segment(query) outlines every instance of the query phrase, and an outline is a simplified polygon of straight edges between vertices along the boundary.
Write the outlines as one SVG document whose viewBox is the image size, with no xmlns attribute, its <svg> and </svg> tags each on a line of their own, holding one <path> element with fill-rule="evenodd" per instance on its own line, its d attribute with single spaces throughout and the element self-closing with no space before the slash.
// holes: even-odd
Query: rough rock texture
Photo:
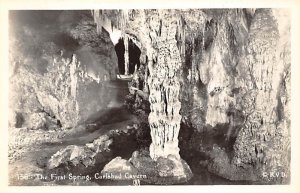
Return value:
<svg viewBox="0 0 300 193">
<path fill-rule="evenodd" d="M 114 50 L 114 45 L 107 32 L 103 31 L 101 34 L 97 32 L 95 24 L 89 13 L 86 13 L 85 17 L 81 18 L 81 20 L 73 20 L 72 23 L 76 27 L 69 29 L 70 36 L 77 40 L 80 46 L 80 49 L 75 50 L 75 53 L 90 76 L 95 79 L 101 82 L 108 80 L 112 80 L 116 79 L 117 67 L 117 56 Z"/>
<path fill-rule="evenodd" d="M 57 124 L 57 120 L 56 120 L 49 116 L 45 113 L 34 113 L 29 116 L 29 120 L 26 120 L 25 124 L 27 127 L 27 128 L 35 130 L 40 129 L 44 129 L 49 130 L 56 129 L 60 126 Z"/>
<path fill-rule="evenodd" d="M 249 36 L 248 52 L 246 56 L 246 64 L 248 71 L 251 86 L 245 87 L 245 94 L 249 101 L 252 105 L 243 108 L 246 114 L 246 120 L 244 125 L 239 133 L 235 147 L 235 156 L 232 162 L 238 165 L 253 164 L 263 172 L 269 173 L 274 171 L 289 174 L 290 146 L 290 137 L 289 126 L 290 122 L 289 113 L 290 92 L 289 88 L 290 74 L 290 53 L 289 28 L 279 32 L 282 23 L 277 16 L 275 11 L 269 10 L 256 10 L 251 27 Z M 274 181 L 279 181 L 271 177 L 263 180 Z M 279 180 L 287 181 L 285 178 Z M 247 97 L 247 95 L 252 95 L 252 97 Z M 262 175 L 258 177 L 265 178 Z"/>
<path fill-rule="evenodd" d="M 92 165 L 96 163 L 95 156 L 100 153 L 110 151 L 109 147 L 112 142 L 112 140 L 106 135 L 104 135 L 93 141 L 93 143 L 86 144 L 85 146 L 70 145 L 65 148 L 64 148 L 57 152 L 52 156 L 48 162 L 48 168 L 51 169 L 55 168 L 63 164 L 67 165 L 75 166 L 79 164 L 83 164 L 86 168 L 87 167 Z"/>
<path fill-rule="evenodd" d="M 130 151 L 130 148 L 136 148 L 135 145 L 136 142 L 132 139 L 135 138 L 137 127 L 131 127 L 127 126 L 121 130 L 115 129 L 111 130 L 95 139 L 93 142 L 82 145 L 70 145 L 66 147 L 61 149 L 51 156 L 51 157 L 48 161 L 48 169 L 53 169 L 62 166 L 73 169 L 80 166 L 78 164 L 83 164 L 85 168 L 89 167 L 89 169 L 96 165 L 100 163 L 104 163 L 108 162 L 113 158 L 112 154 L 117 152 L 121 155 L 126 155 L 127 151 Z M 83 129 L 87 129 L 86 126 L 81 125 L 76 128 L 79 130 Z M 76 131 L 71 130 L 70 131 L 71 133 Z M 126 152 L 123 148 L 127 148 Z M 128 146 L 124 146 L 125 143 Z"/>
<path fill-rule="evenodd" d="M 28 153 L 28 151 L 37 151 L 36 146 L 47 143 L 54 143 L 59 141 L 65 136 L 65 132 L 57 127 L 55 130 L 45 130 L 44 126 L 43 125 L 43 129 L 38 130 L 34 130 L 31 128 L 26 127 L 18 128 L 13 127 L 9 129 L 8 155 L 9 163 L 12 163 L 19 159 Z M 36 127 L 36 124 L 33 126 Z"/>
<path fill-rule="evenodd" d="M 121 36 L 125 34 L 136 42 L 142 52 L 140 59 L 143 73 L 139 73 L 139 78 L 133 79 L 133 85 L 143 86 L 140 90 L 149 94 L 150 110 L 149 121 L 153 144 L 150 149 L 150 155 L 154 158 L 158 155 L 167 156 L 164 150 L 168 149 L 168 140 L 173 140 L 179 127 L 179 120 L 182 115 L 182 123 L 190 126 L 201 132 L 208 130 L 214 130 L 227 129 L 225 139 L 235 139 L 233 154 L 220 153 L 221 158 L 214 156 L 217 149 L 211 152 L 212 162 L 210 170 L 224 177 L 237 180 L 240 176 L 242 179 L 261 180 L 268 182 L 287 182 L 288 178 L 276 178 L 264 175 L 274 171 L 289 174 L 290 146 L 290 114 L 288 105 L 290 100 L 290 20 L 288 10 L 281 9 L 220 9 L 190 10 L 101 10 L 94 11 L 94 18 L 98 26 L 116 28 L 121 31 Z M 178 119 L 172 118 L 166 123 L 162 120 L 171 115 L 175 115 Z M 172 148 L 167 151 L 174 155 L 179 151 Z M 167 87 L 172 87 L 174 92 L 169 95 Z M 169 109 L 175 109 L 174 114 L 170 113 Z M 179 87 L 180 92 L 179 97 L 176 93 Z M 223 169 L 221 159 L 225 162 Z M 130 93 L 137 96 L 138 92 Z M 159 79 L 160 75 L 165 80 Z M 176 86 L 180 82 L 180 87 Z"/>
<path fill-rule="evenodd" d="M 112 178 L 112 179 L 117 180 L 128 180 L 129 175 L 137 175 L 137 171 L 129 161 L 121 158 L 122 157 L 116 157 L 107 164 L 105 166 L 101 172 L 101 173 L 104 177 L 106 174 L 112 176 L 117 176 L 116 178 Z"/>
<path fill-rule="evenodd" d="M 97 34 L 96 27 L 89 12 L 83 11 L 54 11 L 44 12 L 34 11 L 31 13 L 24 11 L 10 13 L 10 19 L 13 20 L 11 28 L 10 49 L 10 59 L 11 63 L 10 70 L 10 102 L 11 116 L 10 125 L 21 127 L 22 118 L 28 122 L 32 113 L 46 113 L 49 119 L 57 119 L 57 126 L 62 126 L 66 128 L 74 126 L 81 122 L 85 121 L 89 116 L 106 107 L 110 100 L 117 95 L 112 91 L 106 91 L 106 81 L 116 79 L 117 65 L 117 58 L 113 44 L 110 39 L 107 32 Z M 28 123 L 32 125 L 36 123 Z"/>
<path fill-rule="evenodd" d="M 163 157 L 159 157 L 154 161 L 150 156 L 150 151 L 141 149 L 143 150 L 133 152 L 132 157 L 128 160 L 122 159 L 121 157 L 117 157 L 107 164 L 101 172 L 102 176 L 106 173 L 117 177 L 111 179 L 114 180 L 126 179 L 126 176 L 134 176 L 138 179 L 147 183 L 152 184 L 179 184 L 184 183 L 191 179 L 192 173 L 187 163 L 183 160 L 173 155 L 169 155 L 167 158 Z"/>
<path fill-rule="evenodd" d="M 178 73 L 181 66 L 181 62 L 178 48 L 177 48 L 175 39 L 177 18 L 170 19 L 172 18 L 172 12 L 165 11 L 167 12 L 158 12 L 160 16 L 151 18 L 154 20 L 160 21 L 160 25 L 153 25 L 150 34 L 152 34 L 152 39 L 155 39 L 156 43 L 152 44 L 153 48 L 151 48 L 156 50 L 157 54 L 156 58 L 149 57 L 149 60 L 157 60 L 157 63 L 148 63 L 149 73 L 148 81 L 150 95 L 149 98 L 151 113 L 149 115 L 149 123 L 151 131 L 152 143 L 150 146 L 150 155 L 154 160 L 158 157 L 168 157 L 168 155 L 173 155 L 179 158 L 178 137 L 180 126 L 181 117 L 179 113 L 181 104 L 178 99 L 180 86 L 179 83 Z"/>
<path fill-rule="evenodd" d="M 173 155 L 169 155 L 168 157 L 159 157 L 155 160 L 151 159 L 150 155 L 148 151 L 141 150 L 140 152 L 137 151 L 133 153 L 129 161 L 132 163 L 135 168 L 137 168 L 139 174 L 147 175 L 147 178 L 141 179 L 151 184 L 178 184 L 186 182 L 192 178 L 192 172 L 189 167 L 187 163 L 183 160 Z"/>
</svg>

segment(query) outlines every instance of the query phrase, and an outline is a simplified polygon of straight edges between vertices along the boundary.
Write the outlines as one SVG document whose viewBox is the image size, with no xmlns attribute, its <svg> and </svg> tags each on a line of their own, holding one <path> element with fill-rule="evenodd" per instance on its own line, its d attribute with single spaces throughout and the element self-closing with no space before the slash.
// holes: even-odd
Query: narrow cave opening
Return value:
<svg viewBox="0 0 300 193">
<path fill-rule="evenodd" d="M 135 70 L 135 66 L 137 66 L 138 69 L 140 65 L 140 59 L 141 51 L 137 45 L 131 40 L 129 38 L 128 45 L 128 55 L 129 59 L 128 70 L 129 74 L 133 74 Z M 122 38 L 120 38 L 118 42 L 115 46 L 115 50 L 118 58 L 118 64 L 119 74 L 125 75 L 125 48 L 124 39 Z"/>
</svg>

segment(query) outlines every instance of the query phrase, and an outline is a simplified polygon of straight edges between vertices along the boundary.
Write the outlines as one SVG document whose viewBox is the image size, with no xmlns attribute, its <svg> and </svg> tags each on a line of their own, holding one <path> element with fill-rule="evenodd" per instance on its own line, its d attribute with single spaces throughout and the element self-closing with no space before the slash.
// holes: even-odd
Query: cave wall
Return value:
<svg viewBox="0 0 300 193">
<path fill-rule="evenodd" d="M 290 154 L 290 116 L 289 112 L 290 92 L 289 88 L 290 84 L 290 42 L 289 27 L 288 20 L 281 24 L 277 14 L 284 14 L 284 12 L 277 13 L 278 10 L 257 10 L 254 15 L 253 21 L 250 27 L 250 31 L 245 59 L 245 66 L 247 66 L 248 80 L 250 85 L 242 87 L 245 93 L 243 97 L 247 98 L 248 105 L 243 107 L 246 119 L 244 124 L 238 135 L 235 146 L 235 155 L 233 162 L 238 165 L 255 164 L 264 172 L 274 171 L 288 173 Z M 282 30 L 280 25 L 286 25 Z M 288 18 L 288 15 L 283 16 Z"/>
<path fill-rule="evenodd" d="M 118 68 L 117 65 L 117 57 L 111 40 L 108 33 L 104 31 L 100 34 L 97 33 L 97 28 L 89 11 L 11 11 L 9 16 L 10 22 L 9 56 L 10 62 L 10 105 L 11 112 L 10 125 L 14 127 L 19 120 L 18 127 L 23 127 L 36 128 L 30 118 L 38 115 L 46 119 L 50 119 L 54 122 L 58 123 L 57 127 L 72 127 L 86 120 L 89 116 L 106 107 L 110 100 L 117 96 L 116 91 L 109 91 L 106 87 L 106 82 L 110 80 L 115 80 Z"/>
<path fill-rule="evenodd" d="M 211 164 L 210 170 L 224 177 L 231 179 L 252 179 L 262 178 L 262 172 L 279 171 L 289 173 L 290 132 L 290 113 L 289 109 L 290 97 L 290 28 L 288 11 L 283 9 L 205 9 L 201 10 L 190 9 L 186 10 L 95 10 L 94 18 L 98 26 L 107 26 L 107 21 L 113 28 L 117 28 L 140 43 L 141 51 L 141 62 L 144 73 L 138 73 L 144 86 L 143 90 L 150 93 L 149 101 L 153 99 L 150 94 L 156 92 L 153 86 L 153 73 L 157 68 L 164 74 L 164 64 L 160 62 L 163 51 L 159 49 L 160 37 L 164 29 L 169 29 L 169 24 L 174 24 L 174 31 L 169 40 L 175 37 L 180 59 L 178 76 L 171 78 L 180 83 L 180 94 L 178 98 L 181 103 L 180 108 L 181 123 L 189 125 L 201 132 L 205 130 L 219 130 L 226 129 L 227 135 L 223 138 L 236 137 L 233 157 L 219 158 Z M 173 58 L 168 63 L 170 67 L 167 71 L 172 72 L 170 65 L 178 60 Z M 170 43 L 165 43 L 168 50 L 172 48 Z M 155 104 L 149 105 L 153 113 Z M 159 108 L 164 109 L 165 103 L 161 103 Z M 162 86 L 156 91 L 163 92 Z M 245 175 L 246 171 L 254 175 Z M 267 177 L 262 180 L 271 180 Z M 164 76 L 168 81 L 168 75 Z M 164 56 L 167 61 L 168 56 Z M 149 121 L 151 128 L 151 119 Z"/>
</svg>

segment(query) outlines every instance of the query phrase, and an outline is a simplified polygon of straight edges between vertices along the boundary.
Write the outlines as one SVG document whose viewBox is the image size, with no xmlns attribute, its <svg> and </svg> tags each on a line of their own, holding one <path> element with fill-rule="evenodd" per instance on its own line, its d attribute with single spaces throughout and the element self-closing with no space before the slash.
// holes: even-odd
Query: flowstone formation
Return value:
<svg viewBox="0 0 300 193">
<path fill-rule="evenodd" d="M 289 131 L 290 119 L 288 107 L 290 101 L 289 92 L 290 70 L 288 69 L 290 65 L 290 53 L 289 30 L 285 30 L 288 25 L 288 21 L 282 22 L 279 16 L 284 13 L 277 10 L 257 10 L 254 19 L 251 29 L 248 48 L 248 53 L 246 57 L 246 64 L 248 67 L 248 87 L 245 87 L 245 93 L 244 97 L 247 98 L 247 104 L 252 104 L 243 107 L 247 114 L 246 122 L 239 133 L 235 147 L 235 155 L 233 162 L 239 166 L 244 166 L 248 164 L 255 164 L 262 174 L 258 177 L 270 181 L 275 181 L 275 179 L 268 175 L 270 172 L 275 171 L 284 175 L 288 177 L 289 171 L 289 152 L 290 136 Z M 286 177 L 284 177 L 279 180 L 286 181 Z M 278 106 L 284 107 L 279 111 Z"/>
</svg>

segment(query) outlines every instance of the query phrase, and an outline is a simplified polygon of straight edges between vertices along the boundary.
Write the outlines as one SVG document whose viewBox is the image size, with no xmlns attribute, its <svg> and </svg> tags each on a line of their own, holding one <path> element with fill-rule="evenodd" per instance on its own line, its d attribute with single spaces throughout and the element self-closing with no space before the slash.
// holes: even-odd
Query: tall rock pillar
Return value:
<svg viewBox="0 0 300 193">
<path fill-rule="evenodd" d="M 151 130 L 152 143 L 150 146 L 150 155 L 154 160 L 158 157 L 167 157 L 169 154 L 174 155 L 179 158 L 178 137 L 180 126 L 181 116 L 179 112 L 181 105 L 178 97 L 180 88 L 178 74 L 181 64 L 179 51 L 176 45 L 175 34 L 174 36 L 170 35 L 176 33 L 176 27 L 172 28 L 171 26 L 162 26 L 162 36 L 158 38 L 157 47 L 158 45 L 158 50 L 157 63 L 151 68 L 149 68 L 150 76 L 148 77 L 148 81 L 150 92 L 149 100 L 151 105 L 151 112 L 149 116 L 149 122 Z"/>
</svg>

